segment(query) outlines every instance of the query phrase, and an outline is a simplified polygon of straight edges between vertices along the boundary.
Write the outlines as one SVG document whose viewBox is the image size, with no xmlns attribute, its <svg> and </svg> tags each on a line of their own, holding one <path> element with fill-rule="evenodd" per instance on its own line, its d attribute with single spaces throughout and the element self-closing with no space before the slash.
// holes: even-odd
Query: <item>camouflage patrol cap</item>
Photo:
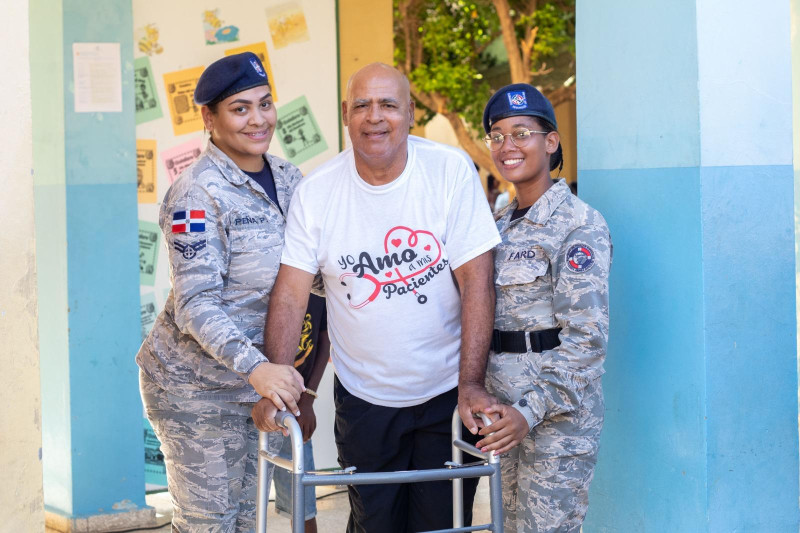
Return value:
<svg viewBox="0 0 800 533">
<path fill-rule="evenodd" d="M 198 105 L 206 105 L 215 103 L 237 93 L 256 87 L 269 84 L 266 72 L 259 58 L 250 51 L 238 54 L 227 56 L 214 62 L 204 70 L 195 88 L 194 99 Z"/>
<path fill-rule="evenodd" d="M 543 119 L 557 129 L 557 124 L 553 107 L 547 98 L 533 86 L 523 83 L 518 83 L 506 86 L 498 90 L 489 100 L 484 110 L 483 117 L 483 126 L 487 134 L 490 130 L 493 124 L 499 120 L 513 116 L 531 116 Z"/>
</svg>

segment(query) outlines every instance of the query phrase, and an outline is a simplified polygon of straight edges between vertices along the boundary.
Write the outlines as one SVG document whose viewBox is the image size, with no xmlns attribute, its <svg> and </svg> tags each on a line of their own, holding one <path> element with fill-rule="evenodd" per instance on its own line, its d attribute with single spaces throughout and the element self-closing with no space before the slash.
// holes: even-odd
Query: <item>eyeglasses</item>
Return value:
<svg viewBox="0 0 800 533">
<path fill-rule="evenodd" d="M 525 147 L 529 142 L 532 134 L 537 133 L 546 134 L 550 132 L 543 131 L 529 130 L 525 128 L 521 128 L 515 130 L 510 133 L 505 134 L 498 132 L 493 132 L 489 134 L 483 139 L 487 147 L 492 151 L 496 151 L 500 149 L 504 143 L 505 137 L 509 136 L 513 144 L 518 147 Z"/>
</svg>

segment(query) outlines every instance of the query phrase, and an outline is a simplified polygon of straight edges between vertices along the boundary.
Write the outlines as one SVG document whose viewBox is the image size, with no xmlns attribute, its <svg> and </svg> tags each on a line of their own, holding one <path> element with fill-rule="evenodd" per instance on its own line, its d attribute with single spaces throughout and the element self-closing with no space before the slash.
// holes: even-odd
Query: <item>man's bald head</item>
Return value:
<svg viewBox="0 0 800 533">
<path fill-rule="evenodd" d="M 394 78 L 397 82 L 399 87 L 404 95 L 410 100 L 410 84 L 408 78 L 402 73 L 392 66 L 379 62 L 374 62 L 363 67 L 356 72 L 349 78 L 346 89 L 346 98 L 349 102 L 351 98 L 351 91 L 354 84 L 362 78 L 370 78 L 374 76 L 384 76 Z"/>
<path fill-rule="evenodd" d="M 407 155 L 407 141 L 410 129 L 414 121 L 414 103 L 411 99 L 408 79 L 402 73 L 390 66 L 382 63 L 373 63 L 362 68 L 351 77 L 348 83 L 346 101 L 342 102 L 342 116 L 353 146 L 356 168 L 362 178 L 374 185 L 387 182 L 399 176 L 405 166 Z"/>
</svg>

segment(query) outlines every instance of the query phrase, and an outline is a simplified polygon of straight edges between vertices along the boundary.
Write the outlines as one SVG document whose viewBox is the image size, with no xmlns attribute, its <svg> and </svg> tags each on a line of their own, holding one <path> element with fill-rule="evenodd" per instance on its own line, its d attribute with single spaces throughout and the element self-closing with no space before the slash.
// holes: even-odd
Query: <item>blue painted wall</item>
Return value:
<svg viewBox="0 0 800 533">
<path fill-rule="evenodd" d="M 711 0 L 706 2 L 634 3 L 617 0 L 601 2 L 577 1 L 578 133 L 580 195 L 607 216 L 615 246 L 611 282 L 611 334 L 604 386 L 607 402 L 606 424 L 584 532 L 769 532 L 798 530 L 798 402 L 794 243 L 790 60 L 788 5 L 766 4 L 755 13 L 745 2 Z M 771 27 L 775 31 L 754 31 L 753 27 Z"/>
<path fill-rule="evenodd" d="M 591 489 L 589 514 L 584 531 L 660 532 L 669 531 L 697 532 L 706 510 L 704 409 L 705 393 L 703 349 L 702 248 L 698 168 L 677 169 L 596 170 L 579 173 L 580 194 L 607 217 L 614 245 L 610 298 L 611 328 L 604 383 L 606 416 L 595 480 Z"/>
<path fill-rule="evenodd" d="M 135 132 L 133 85 L 133 11 L 129 0 L 63 0 L 58 7 L 64 10 L 58 24 L 62 39 L 54 48 L 61 54 L 62 63 L 56 61 L 54 68 L 63 70 L 60 76 L 46 77 L 46 65 L 41 65 L 34 81 L 34 106 L 60 113 L 49 118 L 63 128 L 63 135 L 54 142 L 44 137 L 35 141 L 36 164 L 47 171 L 37 184 L 37 236 L 56 250 L 39 255 L 40 264 L 52 258 L 56 268 L 46 268 L 40 279 L 40 294 L 60 285 L 65 297 L 49 299 L 57 305 L 47 311 L 59 331 L 43 333 L 42 368 L 44 453 L 53 467 L 45 472 L 45 503 L 50 510 L 75 517 L 129 510 L 131 506 L 144 506 L 144 457 L 137 369 L 133 359 L 141 341 L 140 332 Z M 117 42 L 121 43 L 123 112 L 119 113 L 74 113 L 72 46 L 73 42 Z M 32 22 L 39 18 L 54 22 L 45 12 L 32 15 Z M 47 166 L 48 157 L 59 158 L 64 164 Z M 44 99 L 60 98 L 59 106 L 50 106 Z M 53 81 L 63 81 L 63 86 L 52 89 Z M 40 127 L 49 117 L 40 114 Z M 41 40 L 53 40 L 52 36 L 40 35 Z"/>
<path fill-rule="evenodd" d="M 709 531 L 797 531 L 798 524 L 798 457 L 795 284 L 793 215 L 793 170 L 791 166 L 744 166 L 740 167 L 704 167 L 701 172 L 703 199 L 702 209 L 707 401 Z"/>
<path fill-rule="evenodd" d="M 144 506 L 144 460 L 137 372 L 133 357 L 141 342 L 140 331 L 135 131 L 133 87 L 133 33 L 132 7 L 129 0 L 97 2 L 92 0 L 64 0 L 64 72 L 68 85 L 73 78 L 72 42 L 121 42 L 123 92 L 123 113 L 75 113 L 72 90 L 65 91 L 65 122 L 68 277 L 70 314 L 70 380 L 72 411 L 73 514 L 77 516 L 115 511 L 114 505 L 126 499 L 139 506 Z"/>
</svg>

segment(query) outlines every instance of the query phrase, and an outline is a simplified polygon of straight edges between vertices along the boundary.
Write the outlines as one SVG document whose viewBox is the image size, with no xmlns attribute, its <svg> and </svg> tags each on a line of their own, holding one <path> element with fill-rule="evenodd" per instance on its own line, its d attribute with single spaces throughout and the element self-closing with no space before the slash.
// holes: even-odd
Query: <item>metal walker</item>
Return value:
<svg viewBox="0 0 800 533">
<path fill-rule="evenodd" d="M 267 472 L 267 461 L 292 473 L 292 533 L 304 533 L 304 486 L 351 485 L 406 483 L 443 480 L 453 480 L 453 528 L 426 532 L 435 533 L 486 531 L 503 533 L 502 488 L 499 456 L 491 452 L 485 453 L 463 440 L 461 419 L 456 408 L 452 418 L 452 461 L 445 463 L 445 468 L 423 470 L 367 473 L 355 473 L 355 467 L 331 472 L 304 472 L 304 454 L 301 428 L 294 416 L 287 412 L 280 412 L 276 417 L 277 423 L 287 428 L 292 445 L 292 460 L 284 459 L 268 451 L 268 432 L 259 432 L 257 504 L 256 533 L 266 533 L 268 479 Z M 463 479 L 489 476 L 491 523 L 463 527 Z M 463 451 L 482 460 L 478 463 L 463 465 Z M 485 424 L 490 424 L 488 417 L 481 415 Z"/>
</svg>

